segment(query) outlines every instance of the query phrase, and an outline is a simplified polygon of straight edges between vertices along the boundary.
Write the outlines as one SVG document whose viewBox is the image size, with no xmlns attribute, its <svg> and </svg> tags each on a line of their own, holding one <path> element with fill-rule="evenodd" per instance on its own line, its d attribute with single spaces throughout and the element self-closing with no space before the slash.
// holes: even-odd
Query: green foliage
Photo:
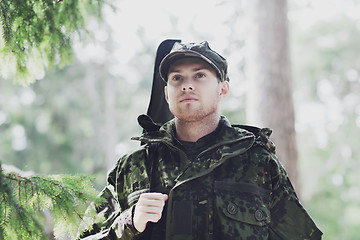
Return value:
<svg viewBox="0 0 360 240">
<path fill-rule="evenodd" d="M 54 233 L 56 238 L 62 238 L 69 235 L 73 240 L 77 233 L 78 227 L 87 208 L 91 202 L 101 203 L 101 201 L 97 196 L 97 192 L 92 186 L 90 177 L 83 175 L 54 175 L 46 176 L 34 175 L 28 176 L 20 171 L 11 169 L 7 166 L 0 166 L 0 239 L 49 239 L 48 235 L 44 230 L 43 224 L 46 220 L 44 216 L 44 211 L 51 210 L 54 224 Z"/>
<path fill-rule="evenodd" d="M 37 78 L 42 78 L 45 68 L 50 68 L 57 64 L 64 65 L 70 62 L 73 58 L 72 43 L 72 33 L 77 32 L 80 34 L 85 28 L 87 20 L 91 16 L 100 17 L 104 0 L 41 0 L 37 1 L 23 0 L 0 0 L 0 56 L 1 62 L 0 69 L 1 75 L 5 78 L 14 77 L 18 83 L 27 84 L 32 82 Z"/>
</svg>

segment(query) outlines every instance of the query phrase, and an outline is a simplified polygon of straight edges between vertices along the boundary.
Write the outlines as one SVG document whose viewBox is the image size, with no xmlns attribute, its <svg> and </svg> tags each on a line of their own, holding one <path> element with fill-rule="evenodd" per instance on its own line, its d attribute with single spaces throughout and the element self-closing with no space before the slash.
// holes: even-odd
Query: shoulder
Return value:
<svg viewBox="0 0 360 240">
<path fill-rule="evenodd" d="M 270 169 L 275 169 L 278 171 L 283 168 L 276 155 L 276 148 L 274 143 L 270 140 L 270 136 L 273 131 L 269 128 L 259 128 L 254 126 L 244 125 L 232 125 L 233 128 L 238 129 L 238 131 L 249 132 L 254 135 L 255 140 L 251 147 L 248 149 L 247 153 L 249 163 L 253 164 L 257 166 L 261 166 L 265 167 L 269 170 Z M 270 170 L 273 171 L 275 170 Z"/>
<path fill-rule="evenodd" d="M 252 133 L 255 137 L 255 142 L 254 146 L 260 146 L 266 149 L 269 153 L 274 154 L 276 153 L 276 147 L 274 143 L 270 140 L 270 138 L 272 131 L 270 128 L 261 128 L 253 126 L 247 125 L 232 125 L 232 127 L 244 130 Z"/>
<path fill-rule="evenodd" d="M 130 163 L 132 164 L 136 162 L 144 161 L 147 157 L 148 151 L 148 145 L 146 144 L 147 145 L 143 145 L 137 149 L 132 152 L 121 157 L 119 159 L 116 165 L 124 166 L 125 165 Z"/>
<path fill-rule="evenodd" d="M 119 174 L 124 173 L 128 174 L 133 172 L 137 170 L 135 169 L 145 165 L 148 158 L 148 145 L 144 145 L 139 148 L 135 150 L 131 153 L 123 156 L 119 158 L 114 167 L 114 168 L 109 171 L 108 175 L 109 179 L 114 178 L 119 175 Z"/>
</svg>

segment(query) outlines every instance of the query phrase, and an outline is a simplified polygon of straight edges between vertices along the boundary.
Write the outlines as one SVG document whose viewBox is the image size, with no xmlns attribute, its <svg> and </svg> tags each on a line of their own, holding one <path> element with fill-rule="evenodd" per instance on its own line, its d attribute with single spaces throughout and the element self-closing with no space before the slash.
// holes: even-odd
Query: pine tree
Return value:
<svg viewBox="0 0 360 240">
<path fill-rule="evenodd" d="M 83 175 L 77 175 L 73 176 L 67 175 L 55 175 L 51 176 L 31 175 L 27 176 L 19 170 L 14 170 L 14 166 L 10 168 L 0 164 L 0 239 L 35 239 L 50 239 L 44 229 L 44 210 L 50 210 L 53 218 L 54 226 L 54 233 L 56 238 L 60 238 L 69 236 L 74 239 L 83 216 L 90 203 L 100 204 L 103 201 L 97 197 L 98 193 L 92 186 L 91 181 L 91 177 Z M 87 216 L 91 215 L 91 213 L 87 213 Z"/>
<path fill-rule="evenodd" d="M 72 43 L 75 37 L 82 38 L 86 32 L 87 21 L 91 18 L 101 19 L 101 10 L 105 4 L 111 6 L 110 0 L 106 3 L 102 0 L 0 0 L 0 76 L 6 79 L 14 79 L 18 83 L 26 85 L 35 81 L 47 68 L 51 68 L 56 65 L 63 66 L 71 61 L 73 57 Z M 101 200 L 97 197 L 98 193 L 92 186 L 90 176 L 80 175 L 57 175 L 45 176 L 32 174 L 28 175 L 13 167 L 10 168 L 0 163 L 0 239 L 51 239 L 44 229 L 46 220 L 44 213 L 50 210 L 53 221 L 53 231 L 56 238 L 68 236 L 74 239 L 83 216 L 90 203 L 100 204 Z M 91 213 L 86 214 L 91 217 Z"/>
<path fill-rule="evenodd" d="M 62 66 L 70 62 L 73 58 L 72 43 L 75 31 L 80 37 L 82 32 L 86 32 L 86 23 L 89 18 L 94 17 L 101 19 L 101 10 L 104 5 L 104 0 L 30 0 L 0 0 L 0 73 L 3 78 L 13 78 L 19 83 L 24 84 L 28 84 L 34 81 L 44 69 L 53 67 L 56 63 Z"/>
</svg>

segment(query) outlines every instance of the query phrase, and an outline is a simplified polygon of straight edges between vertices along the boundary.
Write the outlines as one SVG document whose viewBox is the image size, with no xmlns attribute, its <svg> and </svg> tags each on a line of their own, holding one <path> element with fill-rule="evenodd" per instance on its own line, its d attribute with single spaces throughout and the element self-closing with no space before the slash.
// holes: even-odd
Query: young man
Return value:
<svg viewBox="0 0 360 240">
<path fill-rule="evenodd" d="M 82 234 L 82 239 L 142 239 L 171 240 L 182 239 L 186 240 L 219 239 L 281 239 L 285 240 L 310 239 L 321 239 L 321 233 L 299 202 L 297 197 L 284 169 L 274 154 L 275 148 L 269 139 L 270 130 L 244 126 L 240 127 L 231 126 L 224 116 L 220 116 L 220 102 L 229 92 L 226 60 L 210 48 L 207 42 L 197 44 L 184 44 L 176 43 L 171 51 L 162 61 L 159 68 L 161 76 L 167 83 L 165 89 L 165 97 L 175 118 L 159 128 L 153 127 L 140 137 L 134 138 L 146 144 L 141 149 L 121 158 L 109 174 L 108 185 L 101 194 L 109 201 L 97 209 L 98 216 L 91 229 Z M 144 119 L 145 125 L 151 125 L 151 120 Z"/>
</svg>

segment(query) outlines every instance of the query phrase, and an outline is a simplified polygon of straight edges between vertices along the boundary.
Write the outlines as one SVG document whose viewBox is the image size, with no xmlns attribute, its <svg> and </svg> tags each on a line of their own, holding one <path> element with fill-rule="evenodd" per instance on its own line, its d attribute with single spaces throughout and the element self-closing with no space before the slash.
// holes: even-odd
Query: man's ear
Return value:
<svg viewBox="0 0 360 240">
<path fill-rule="evenodd" d="M 220 82 L 221 86 L 220 85 L 220 90 L 219 95 L 222 97 L 220 98 L 224 98 L 228 95 L 229 91 L 229 83 L 226 81 Z"/>
<path fill-rule="evenodd" d="M 168 95 L 167 86 L 164 87 L 165 98 L 168 103 Z"/>
</svg>

